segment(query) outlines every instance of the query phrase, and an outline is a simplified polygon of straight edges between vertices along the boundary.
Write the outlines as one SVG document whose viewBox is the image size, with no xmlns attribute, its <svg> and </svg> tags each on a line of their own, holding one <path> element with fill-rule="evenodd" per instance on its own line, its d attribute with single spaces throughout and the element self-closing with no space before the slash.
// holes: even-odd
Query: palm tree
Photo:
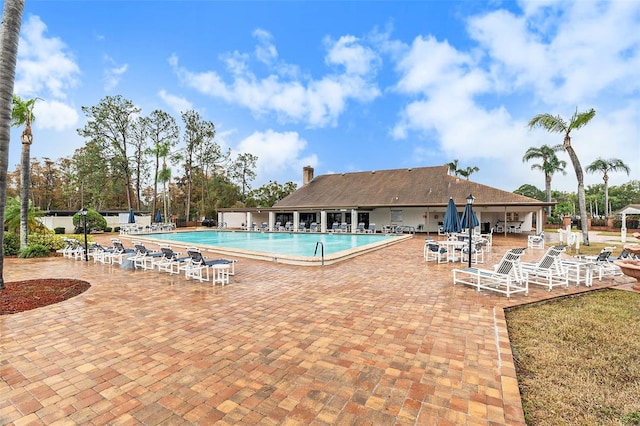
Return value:
<svg viewBox="0 0 640 426">
<path fill-rule="evenodd" d="M 571 144 L 571 138 L 570 134 L 572 130 L 577 130 L 588 124 L 595 115 L 595 111 L 592 107 L 589 111 L 578 113 L 577 108 L 575 112 L 568 123 L 562 117 L 553 115 L 546 113 L 536 115 L 529 121 L 528 126 L 530 129 L 540 127 L 551 133 L 560 133 L 564 135 L 563 143 L 563 147 L 569 156 L 576 174 L 578 185 L 578 195 L 579 211 L 581 219 L 581 226 L 584 245 L 589 245 L 588 229 L 584 183 L 584 176 L 581 164 Z"/>
<path fill-rule="evenodd" d="M 464 169 L 458 170 L 457 173 L 458 174 L 466 178 L 466 180 L 469 180 L 470 175 L 480 170 L 479 169 L 477 166 L 476 166 L 472 166 L 474 167 L 467 167 Z"/>
<path fill-rule="evenodd" d="M 30 149 L 33 138 L 31 128 L 31 124 L 35 119 L 33 114 L 33 110 L 35 103 L 38 98 L 23 101 L 19 96 L 14 94 L 12 100 L 13 107 L 11 123 L 13 127 L 25 126 L 21 136 L 22 148 L 21 157 L 20 214 L 20 248 L 23 249 L 27 247 L 28 228 L 28 219 L 30 179 Z"/>
<path fill-rule="evenodd" d="M 586 167 L 586 171 L 589 173 L 603 172 L 605 200 L 605 208 L 604 213 L 605 217 L 609 216 L 611 212 L 609 211 L 608 190 L 608 181 L 609 179 L 608 172 L 624 171 L 629 176 L 630 168 L 622 160 L 614 158 L 610 159 L 605 159 L 599 158 Z"/>
<path fill-rule="evenodd" d="M 9 231 L 16 232 L 21 228 L 22 224 L 21 209 L 22 205 L 21 200 L 17 197 L 13 198 L 8 198 L 6 204 L 4 216 L 4 225 Z M 39 208 L 33 206 L 32 202 L 29 200 L 28 207 L 29 205 L 28 214 L 28 226 L 31 231 L 36 230 L 44 228 L 43 227 L 42 223 L 35 218 L 45 215 Z"/>
<path fill-rule="evenodd" d="M 541 159 L 541 164 L 533 164 L 531 167 L 532 170 L 541 170 L 545 176 L 545 186 L 546 200 L 549 204 L 551 201 L 551 189 L 552 175 L 557 172 L 560 172 L 566 175 L 565 169 L 566 165 L 566 161 L 557 159 L 556 152 L 564 150 L 563 145 L 559 144 L 551 147 L 547 145 L 543 145 L 539 148 L 535 147 L 530 147 L 525 153 L 522 160 L 525 162 L 535 159 Z M 547 215 L 551 216 L 551 206 L 547 206 Z"/>
<path fill-rule="evenodd" d="M 445 164 L 449 169 L 448 168 L 449 175 L 454 176 L 458 176 L 459 172 L 458 167 L 458 163 L 459 163 L 458 159 L 456 159 L 451 162 L 446 164 Z"/>
<path fill-rule="evenodd" d="M 10 140 L 11 114 L 11 105 L 13 94 L 19 37 L 24 7 L 24 0 L 5 0 L 3 9 L 2 22 L 0 29 L 0 145 L 0 223 L 4 223 L 4 215 L 6 195 L 8 159 Z M 4 257 L 3 250 L 0 250 L 0 290 L 5 288 L 3 275 Z M 4 246 L 4 232 L 0 232 L 0 247 Z"/>
</svg>

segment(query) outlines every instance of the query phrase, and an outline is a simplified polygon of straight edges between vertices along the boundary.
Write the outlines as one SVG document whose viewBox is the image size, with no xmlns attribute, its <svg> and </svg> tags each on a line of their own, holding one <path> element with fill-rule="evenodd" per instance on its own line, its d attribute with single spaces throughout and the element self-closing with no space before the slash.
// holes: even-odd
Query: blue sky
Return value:
<svg viewBox="0 0 640 426">
<path fill-rule="evenodd" d="M 32 157 L 56 159 L 69 156 L 86 142 L 75 131 L 86 123 L 80 107 L 95 105 L 107 95 L 121 95 L 141 108 L 144 116 L 159 108 L 173 115 L 181 125 L 180 112 L 192 108 L 216 125 L 216 142 L 235 153 L 250 152 L 258 156 L 258 175 L 253 188 L 270 181 L 301 183 L 303 166 L 312 165 L 318 174 L 441 165 L 458 158 L 460 167 L 477 166 L 481 170 L 470 177 L 473 181 L 511 191 L 526 183 L 544 189 L 544 177 L 521 160 L 527 147 L 562 143 L 562 137 L 539 130 L 529 131 L 525 123 L 537 113 L 559 114 L 568 120 L 575 110 L 596 109 L 596 116 L 589 125 L 573 133 L 572 142 L 584 168 L 598 157 L 623 159 L 631 168 L 631 175 L 612 173 L 610 186 L 640 177 L 640 1 L 406 1 L 82 1 L 30 0 L 26 2 L 20 41 L 15 92 L 25 99 L 37 97 Z M 567 154 L 558 154 L 568 162 L 567 175 L 555 175 L 553 189 L 576 191 L 577 182 Z M 19 130 L 12 131 L 9 170 L 20 162 Z M 585 174 L 586 185 L 602 183 L 602 175 Z"/>
</svg>

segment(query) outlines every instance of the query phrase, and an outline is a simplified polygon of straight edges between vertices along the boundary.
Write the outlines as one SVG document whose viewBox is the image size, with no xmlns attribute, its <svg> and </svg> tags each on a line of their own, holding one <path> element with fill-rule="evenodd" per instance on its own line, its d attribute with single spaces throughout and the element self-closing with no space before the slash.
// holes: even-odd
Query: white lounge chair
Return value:
<svg viewBox="0 0 640 426">
<path fill-rule="evenodd" d="M 561 286 L 565 288 L 569 286 L 567 269 L 562 264 L 561 255 L 565 250 L 565 246 L 553 246 L 548 249 L 539 262 L 521 262 L 520 265 L 523 271 L 527 273 L 529 284 L 534 284 L 546 286 L 550 292 L 556 286 Z"/>
<path fill-rule="evenodd" d="M 505 254 L 499 263 L 495 266 L 494 270 L 481 269 L 477 268 L 453 269 L 453 284 L 465 284 L 476 288 L 477 291 L 484 290 L 494 291 L 505 295 L 508 299 L 512 294 L 522 292 L 528 296 L 528 278 L 526 273 L 522 271 L 519 264 L 520 258 L 524 253 L 524 249 L 510 249 Z"/>
<path fill-rule="evenodd" d="M 368 227 L 365 232 L 366 233 L 376 233 L 376 224 L 374 223 L 370 223 Z"/>
</svg>

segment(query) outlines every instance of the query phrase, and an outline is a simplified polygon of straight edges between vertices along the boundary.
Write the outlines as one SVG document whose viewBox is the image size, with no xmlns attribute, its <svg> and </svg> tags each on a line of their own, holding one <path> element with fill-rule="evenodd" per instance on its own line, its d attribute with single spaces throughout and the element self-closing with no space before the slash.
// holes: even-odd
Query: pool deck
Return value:
<svg viewBox="0 0 640 426">
<path fill-rule="evenodd" d="M 465 265 L 423 261 L 423 235 L 416 238 L 327 267 L 302 267 L 241 258 L 229 285 L 221 287 L 155 271 L 133 270 L 58 257 L 32 260 L 5 258 L 4 277 L 6 282 L 44 277 L 84 279 L 92 284 L 88 291 L 64 302 L 26 312 L 0 316 L 0 425 L 64 425 L 71 424 L 118 425 L 246 424 L 251 425 L 525 425 L 503 308 L 600 288 L 630 289 L 629 279 L 595 281 L 592 288 L 547 289 L 531 285 L 529 296 L 515 294 L 511 299 L 452 284 L 451 270 Z M 507 248 L 526 246 L 526 236 L 494 237 L 493 251 L 484 260 L 487 269 L 497 262 Z M 538 260 L 545 250 L 527 250 L 524 260 Z"/>
</svg>

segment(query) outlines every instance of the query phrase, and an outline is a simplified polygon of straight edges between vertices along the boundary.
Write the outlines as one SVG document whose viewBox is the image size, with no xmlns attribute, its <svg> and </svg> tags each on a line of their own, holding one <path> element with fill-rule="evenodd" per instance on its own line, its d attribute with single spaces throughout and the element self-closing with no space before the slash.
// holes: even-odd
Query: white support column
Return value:
<svg viewBox="0 0 640 426">
<path fill-rule="evenodd" d="M 246 215 L 246 229 L 249 230 L 253 230 L 252 228 L 252 224 L 253 216 L 251 212 L 247 212 Z"/>
<path fill-rule="evenodd" d="M 276 216 L 275 212 L 271 211 L 269 212 L 268 221 L 268 226 L 269 230 L 273 230 L 275 223 L 275 216 Z"/>
<path fill-rule="evenodd" d="M 299 213 L 298 211 L 294 211 L 293 214 L 293 228 L 296 233 L 299 229 Z"/>
<path fill-rule="evenodd" d="M 626 213 L 622 213 L 621 216 L 622 223 L 621 224 L 621 241 L 622 243 L 626 243 L 627 236 L 626 217 Z"/>
<path fill-rule="evenodd" d="M 217 217 L 217 221 L 219 225 L 223 223 L 224 221 L 224 213 L 222 212 L 218 212 Z"/>
<path fill-rule="evenodd" d="M 357 227 L 358 223 L 357 222 L 358 218 L 357 211 L 356 209 L 352 209 L 351 212 L 351 232 L 354 233 L 356 232 Z"/>
<path fill-rule="evenodd" d="M 326 211 L 322 210 L 320 213 L 320 229 L 323 233 L 327 231 L 327 215 Z"/>
</svg>

